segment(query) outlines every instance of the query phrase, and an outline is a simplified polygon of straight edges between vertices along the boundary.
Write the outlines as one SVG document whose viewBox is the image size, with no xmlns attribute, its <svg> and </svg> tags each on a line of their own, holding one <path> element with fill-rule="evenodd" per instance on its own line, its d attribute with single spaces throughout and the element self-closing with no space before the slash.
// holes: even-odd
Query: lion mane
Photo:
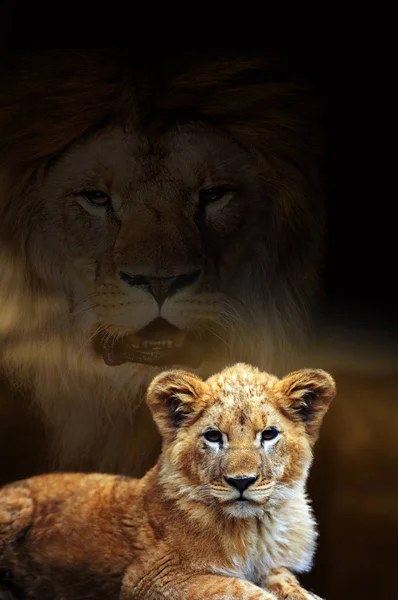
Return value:
<svg viewBox="0 0 398 600">
<path fill-rule="evenodd" d="M 25 418 L 24 433 L 39 422 L 49 445 L 38 469 L 87 469 L 140 475 L 156 459 L 158 438 L 148 410 L 142 401 L 147 384 L 157 370 L 144 365 L 106 365 L 89 351 L 91 336 L 72 308 L 78 284 L 71 272 L 71 263 L 80 276 L 87 267 L 76 246 L 63 242 L 62 252 L 54 249 L 74 220 L 57 222 L 51 202 L 44 207 L 41 199 L 50 173 L 67 173 L 62 161 L 71 149 L 98 138 L 112 127 L 121 127 L 125 133 L 146 130 L 150 139 L 180 120 L 200 129 L 202 122 L 214 139 L 232 140 L 236 153 L 243 152 L 256 174 L 256 193 L 259 197 L 255 226 L 250 218 L 250 205 L 241 215 L 241 235 L 237 229 L 228 235 L 229 248 L 235 248 L 228 268 L 236 273 L 231 296 L 237 311 L 221 325 L 227 348 L 217 364 L 207 364 L 207 375 L 232 362 L 243 361 L 277 372 L 283 367 L 281 360 L 304 339 L 312 304 L 317 295 L 323 231 L 323 210 L 318 175 L 320 144 L 317 105 L 311 92 L 299 82 L 286 79 L 283 65 L 270 59 L 205 59 L 181 66 L 178 62 L 141 66 L 125 52 L 59 50 L 35 53 L 16 58 L 2 69 L 0 97 L 0 367 L 2 422 L 7 430 L 7 414 L 10 424 Z M 252 251 L 242 235 L 250 239 L 250 228 L 257 229 Z M 178 219 L 173 232 L 175 241 L 183 228 Z M 9 477 L 32 474 L 16 468 Z M 154 247 L 158 241 L 154 233 L 150 243 Z M 218 251 L 214 245 L 209 261 Z M 157 178 L 148 168 L 149 177 Z M 90 313 L 90 306 L 80 312 Z"/>
</svg>

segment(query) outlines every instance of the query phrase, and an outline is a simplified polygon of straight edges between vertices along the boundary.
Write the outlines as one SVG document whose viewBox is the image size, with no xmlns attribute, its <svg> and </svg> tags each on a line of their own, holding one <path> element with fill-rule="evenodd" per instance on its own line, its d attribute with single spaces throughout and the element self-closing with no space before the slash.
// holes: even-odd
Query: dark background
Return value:
<svg viewBox="0 0 398 600">
<path fill-rule="evenodd" d="M 0 10 L 0 30 L 3 52 L 15 52 L 28 47 L 87 47 L 130 46 L 138 61 L 151 61 L 154 57 L 173 58 L 195 56 L 214 51 L 223 54 L 237 51 L 258 53 L 270 51 L 281 52 L 288 58 L 291 72 L 305 77 L 317 90 L 322 100 L 326 135 L 325 187 L 328 213 L 327 259 L 325 269 L 324 306 L 331 310 L 342 310 L 357 318 L 360 323 L 372 323 L 395 334 L 397 318 L 397 294 L 395 290 L 397 221 L 396 216 L 396 190 L 392 175 L 395 170 L 392 107 L 392 73 L 394 50 L 388 31 L 389 15 L 376 10 L 368 14 L 341 14 L 336 6 L 323 5 L 323 13 L 309 11 L 294 14 L 288 5 L 280 4 L 278 14 L 270 13 L 263 7 L 261 14 L 248 3 L 239 11 L 231 9 L 228 14 L 206 7 L 190 12 L 182 7 L 175 10 L 175 15 L 151 4 L 137 8 L 115 2 L 91 13 L 81 4 L 78 8 L 71 3 L 45 5 L 3 1 Z"/>
<path fill-rule="evenodd" d="M 327 321 L 344 323 L 348 331 L 361 331 L 363 340 L 379 339 L 387 357 L 392 343 L 398 348 L 397 269 L 397 202 L 393 105 L 394 69 L 393 56 L 398 54 L 391 41 L 388 25 L 393 16 L 373 7 L 370 14 L 343 12 L 335 3 L 332 8 L 322 3 L 322 13 L 292 14 L 289 6 L 279 5 L 279 15 L 267 13 L 268 7 L 254 8 L 247 4 L 230 7 L 227 14 L 204 5 L 160 13 L 159 6 L 135 7 L 112 2 L 112 6 L 103 4 L 92 14 L 68 4 L 48 6 L 3 2 L 0 11 L 0 29 L 2 53 L 13 53 L 28 47 L 89 47 L 130 46 L 138 61 L 149 61 L 162 55 L 163 60 L 193 57 L 214 51 L 219 54 L 276 51 L 286 55 L 291 74 L 300 74 L 315 87 L 321 99 L 326 136 L 324 170 L 328 223 L 324 276 L 323 315 Z M 321 532 L 321 543 L 313 573 L 307 580 L 308 584 L 329 600 L 389 600 L 396 596 L 395 579 L 398 492 L 390 483 L 396 476 L 398 426 L 391 421 L 398 416 L 398 362 L 392 370 L 375 375 L 366 373 L 366 365 L 354 373 L 340 366 L 337 379 L 341 398 L 331 415 L 317 453 L 310 487 Z"/>
</svg>

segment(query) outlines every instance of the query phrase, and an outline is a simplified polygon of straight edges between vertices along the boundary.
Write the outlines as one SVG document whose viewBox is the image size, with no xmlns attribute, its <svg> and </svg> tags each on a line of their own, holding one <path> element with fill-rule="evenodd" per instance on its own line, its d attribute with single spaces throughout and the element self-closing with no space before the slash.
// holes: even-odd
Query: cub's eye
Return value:
<svg viewBox="0 0 398 600">
<path fill-rule="evenodd" d="M 279 431 L 274 427 L 269 427 L 262 432 L 261 437 L 262 441 L 269 441 L 274 439 L 279 435 Z"/>
<path fill-rule="evenodd" d="M 102 192 L 93 190 L 84 190 L 78 194 L 83 197 L 89 204 L 99 207 L 111 206 L 111 200 L 110 196 Z"/>
<path fill-rule="evenodd" d="M 227 186 L 221 186 L 219 187 L 215 187 L 201 190 L 199 193 L 199 200 L 202 205 L 210 204 L 218 201 L 222 199 L 226 196 L 234 191 L 231 187 Z"/>
<path fill-rule="evenodd" d="M 222 433 L 217 430 L 208 430 L 204 435 L 205 439 L 209 441 L 214 443 L 218 443 L 222 441 Z"/>
</svg>

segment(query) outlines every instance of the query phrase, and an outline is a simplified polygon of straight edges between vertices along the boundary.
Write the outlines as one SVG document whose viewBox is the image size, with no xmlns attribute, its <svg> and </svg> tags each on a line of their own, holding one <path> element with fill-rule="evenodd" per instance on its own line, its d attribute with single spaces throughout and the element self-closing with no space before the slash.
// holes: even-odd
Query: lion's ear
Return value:
<svg viewBox="0 0 398 600">
<path fill-rule="evenodd" d="M 331 375 L 322 370 L 301 369 L 286 376 L 280 383 L 280 388 L 283 394 L 282 405 L 291 419 L 302 421 L 305 425 L 306 429 L 313 443 L 316 441 L 323 418 L 327 411 L 331 402 L 335 396 L 336 392 L 336 388 L 335 383 Z"/>
<path fill-rule="evenodd" d="M 175 370 L 162 373 L 153 379 L 148 388 L 147 395 L 147 402 L 151 410 L 163 438 L 168 438 L 172 437 L 177 429 L 188 424 L 201 413 L 205 406 L 205 399 L 207 388 L 207 384 L 194 375 L 190 373 L 180 370 Z"/>
</svg>

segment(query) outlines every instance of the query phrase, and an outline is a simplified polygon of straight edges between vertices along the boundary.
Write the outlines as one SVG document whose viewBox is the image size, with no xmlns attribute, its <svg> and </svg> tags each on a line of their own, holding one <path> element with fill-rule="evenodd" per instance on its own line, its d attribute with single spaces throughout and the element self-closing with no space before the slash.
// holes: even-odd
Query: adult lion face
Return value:
<svg viewBox="0 0 398 600">
<path fill-rule="evenodd" d="M 71 283 L 71 308 L 75 328 L 85 328 L 92 339 L 92 349 L 107 365 L 118 365 L 129 362 L 158 366 L 181 364 L 197 367 L 204 361 L 228 350 L 228 327 L 250 327 L 235 298 L 248 263 L 258 252 L 267 205 L 261 197 L 259 175 L 250 155 L 228 135 L 204 122 L 176 123 L 163 132 L 127 131 L 119 127 L 111 127 L 73 146 L 50 168 L 39 193 L 38 202 L 43 215 L 43 223 L 36 235 L 41 248 L 48 243 L 53 264 L 65 266 Z"/>
<path fill-rule="evenodd" d="M 260 63 L 222 61 L 194 67 L 191 71 L 170 75 L 167 84 L 149 76 L 142 90 L 122 63 L 108 57 L 101 62 L 87 54 L 60 53 L 42 57 L 34 65 L 33 74 L 27 71 L 12 76 L 7 93 L 18 100 L 8 106 L 8 118 L 0 127 L 13 142 L 1 150 L 12 186 L 18 177 L 28 182 L 13 203 L 23 215 L 24 232 L 16 232 L 12 239 L 28 234 L 28 261 L 40 278 L 35 288 L 51 288 L 67 298 L 70 321 L 67 328 L 75 331 L 86 354 L 109 365 L 132 363 L 159 366 L 182 365 L 196 367 L 208 362 L 211 371 L 232 360 L 249 360 L 270 367 L 271 358 L 288 338 L 291 343 L 301 329 L 307 303 L 315 288 L 322 220 L 317 191 L 314 151 L 317 145 L 310 100 L 298 85 L 270 80 Z M 4 231 L 16 227 L 5 200 L 11 193 L 3 190 Z M 19 121 L 21 136 L 12 129 Z"/>
</svg>

